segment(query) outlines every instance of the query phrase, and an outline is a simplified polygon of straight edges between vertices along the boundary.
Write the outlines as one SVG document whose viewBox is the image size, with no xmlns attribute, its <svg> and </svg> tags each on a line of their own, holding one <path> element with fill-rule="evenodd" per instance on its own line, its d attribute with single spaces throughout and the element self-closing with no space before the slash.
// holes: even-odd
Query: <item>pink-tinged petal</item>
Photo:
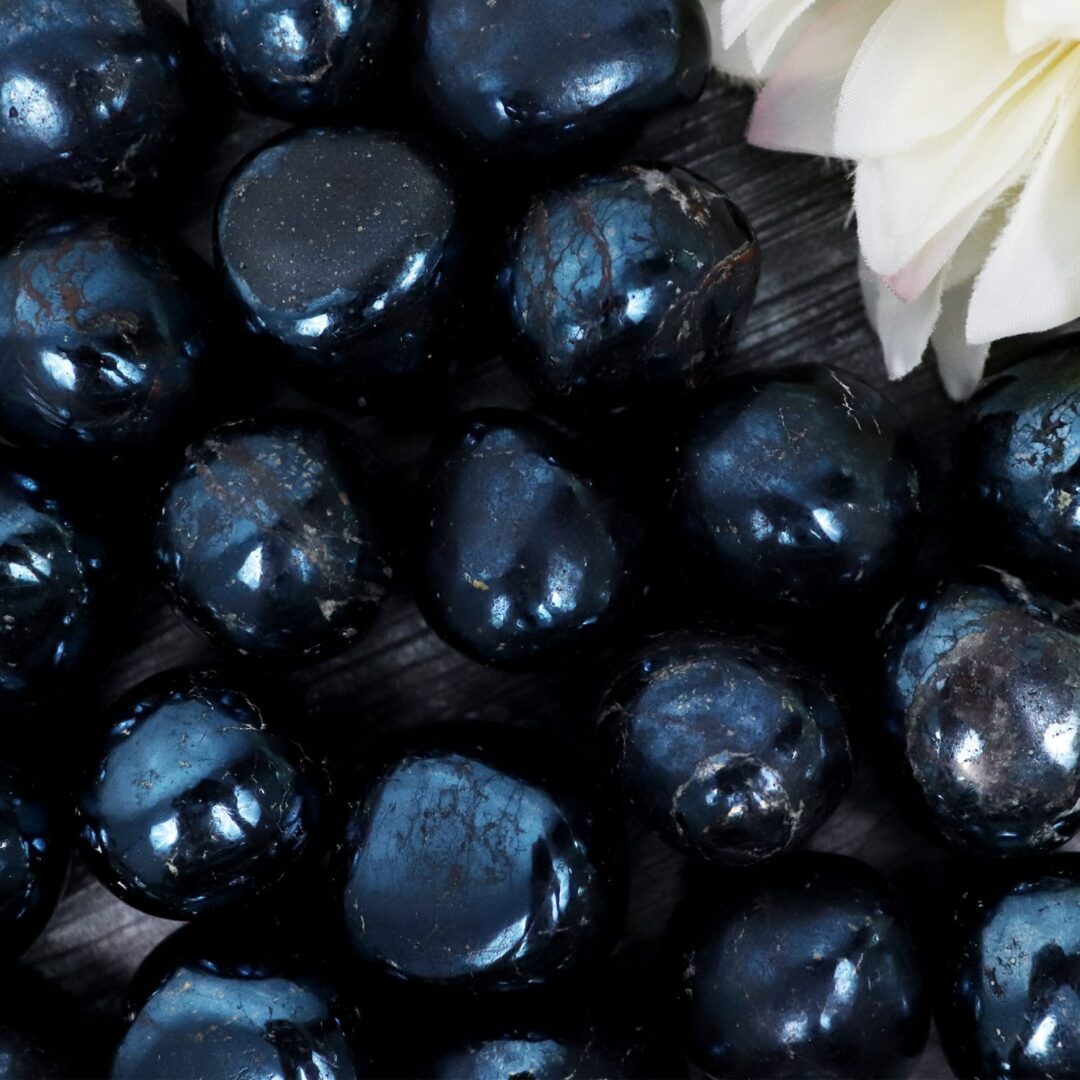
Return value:
<svg viewBox="0 0 1080 1080">
<path fill-rule="evenodd" d="M 1011 47 L 1018 55 L 1042 47 L 1054 41 L 1080 39 L 1080 7 L 1075 0 L 1006 0 L 1006 34 Z"/>
<path fill-rule="evenodd" d="M 813 15 L 813 9 L 819 0 L 792 0 L 783 4 L 774 4 L 747 29 L 746 38 L 749 52 L 756 69 L 767 75 L 771 72 L 779 55 L 784 54 L 805 29 Z"/>
<path fill-rule="evenodd" d="M 1011 216 L 976 283 L 967 325 L 967 338 L 973 342 L 986 342 L 1009 336 L 1046 330 L 1080 317 L 1080 201 L 1077 197 L 1077 179 L 1080 175 L 1080 102 L 1074 98 L 1070 105 L 1062 109 L 1046 147 L 1018 197 Z"/>
<path fill-rule="evenodd" d="M 929 342 L 934 325 L 940 315 L 943 284 L 941 277 L 913 303 L 903 303 L 878 276 L 860 261 L 859 274 L 867 316 L 876 331 L 882 346 L 886 368 L 891 379 L 902 378 L 920 364 Z"/>
<path fill-rule="evenodd" d="M 974 392 L 982 378 L 990 348 L 989 344 L 970 344 L 966 338 L 965 327 L 972 294 L 973 281 L 946 291 L 942 297 L 940 314 L 932 336 L 932 340 L 942 383 L 949 397 L 956 401 L 964 401 Z"/>
</svg>

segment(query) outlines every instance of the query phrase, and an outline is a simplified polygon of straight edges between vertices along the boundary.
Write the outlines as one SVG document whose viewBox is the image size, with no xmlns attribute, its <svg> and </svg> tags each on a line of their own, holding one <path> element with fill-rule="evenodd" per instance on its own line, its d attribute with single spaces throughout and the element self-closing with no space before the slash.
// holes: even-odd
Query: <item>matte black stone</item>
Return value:
<svg viewBox="0 0 1080 1080">
<path fill-rule="evenodd" d="M 859 606 L 896 595 L 919 544 L 920 480 L 913 443 L 901 416 L 885 398 L 850 375 L 818 363 L 733 377 L 719 388 L 715 401 L 678 437 L 671 519 L 677 542 L 690 561 L 688 573 L 694 593 L 715 602 L 740 602 L 758 618 L 817 617 L 840 606 Z"/>
<path fill-rule="evenodd" d="M 343 908 L 349 939 L 358 956 L 390 976 L 416 984 L 504 990 L 548 983 L 602 957 L 615 942 L 624 913 L 625 895 L 620 829 L 608 806 L 587 802 L 581 786 L 568 779 L 567 762 L 552 763 L 524 734 L 493 726 L 473 732 L 445 731 L 417 740 L 412 748 L 390 761 L 364 790 L 351 817 L 340 856 L 344 867 Z"/>
<path fill-rule="evenodd" d="M 1080 635 L 1058 620 L 1055 611 L 1037 607 L 1015 583 L 947 581 L 912 594 L 893 614 L 883 633 L 886 653 L 885 712 L 898 752 L 913 777 L 930 815 L 946 839 L 963 848 L 989 855 L 1024 855 L 1049 850 L 1067 841 L 1080 825 Z"/>
<path fill-rule="evenodd" d="M 215 221 L 215 249 L 220 271 L 250 330 L 268 336 L 286 348 L 294 373 L 334 392 L 340 404 L 360 396 L 394 396 L 413 388 L 418 379 L 439 374 L 444 365 L 436 354 L 437 338 L 448 320 L 460 244 L 457 198 L 446 173 L 428 154 L 400 135 L 349 128 L 291 131 L 241 162 L 224 186 Z"/>
<path fill-rule="evenodd" d="M 671 927 L 681 943 L 679 988 L 684 1020 L 684 1048 L 692 1062 L 714 1077 L 838 1078 L 897 1077 L 907 1074 L 927 1041 L 928 1013 L 918 955 L 888 884 L 870 867 L 843 857 L 817 854 L 793 857 L 739 879 L 727 877 L 694 896 L 678 911 Z"/>
<path fill-rule="evenodd" d="M 380 78 L 388 65 L 402 63 L 391 51 L 397 42 L 402 6 L 397 0 L 321 0 L 317 3 L 289 0 L 188 0 L 189 19 L 229 89 L 246 108 L 300 123 L 317 123 L 338 119 L 356 119 L 372 111 L 373 99 L 378 96 Z"/>
<path fill-rule="evenodd" d="M 7 0 L 0 26 L 0 181 L 65 191 L 123 197 L 145 190 L 165 178 L 192 123 L 192 72 L 189 37 L 180 16 L 161 0 Z"/>
<path fill-rule="evenodd" d="M 949 947 L 949 960 L 941 987 L 938 1028 L 949 1059 L 958 1076 L 998 1080 L 1019 1076 L 1063 1080 L 1080 1074 L 1080 857 L 1064 855 L 989 874 L 967 890 L 942 934 Z"/>
<path fill-rule="evenodd" d="M 526 0 L 423 0 L 417 5 L 416 30 L 418 57 L 415 77 L 433 113 L 433 122 L 452 133 L 484 158 L 517 158 L 545 164 L 555 157 L 590 151 L 636 129 L 651 113 L 693 101 L 703 90 L 711 61 L 708 23 L 698 0 L 551 0 L 540 4 Z"/>
<path fill-rule="evenodd" d="M 420 496 L 417 600 L 433 629 L 453 645 L 483 663 L 511 666 L 563 657 L 597 647 L 618 623 L 620 613 L 641 595 L 637 571 L 639 533 L 636 524 L 579 469 L 576 451 L 555 429 L 526 414 L 507 410 L 479 410 L 457 419 L 434 445 L 427 460 Z"/>
<path fill-rule="evenodd" d="M 148 467 L 156 450 L 172 437 L 190 409 L 208 345 L 207 291 L 196 259 L 113 221 L 69 222 L 40 228 L 23 238 L 0 262 L 0 425 L 14 442 L 63 451 L 67 465 L 77 467 L 109 461 L 129 471 Z"/>
<path fill-rule="evenodd" d="M 655 638 L 621 667 L 600 711 L 600 727 L 618 778 L 634 810 L 669 843 L 695 858 L 735 865 L 755 863 L 790 850 L 810 836 L 834 810 L 852 781 L 852 756 L 840 708 L 824 681 L 803 669 L 770 642 L 727 635 L 684 632 Z"/>
<path fill-rule="evenodd" d="M 182 609 L 222 644 L 258 658 L 310 658 L 347 646 L 370 622 L 389 589 L 391 570 L 383 547 L 381 484 L 366 447 L 335 426 L 287 414 L 267 419 L 226 424 L 188 448 L 183 467 L 165 489 L 157 528 L 156 557 L 164 578 Z"/>
<path fill-rule="evenodd" d="M 654 409 L 662 398 L 700 389 L 715 381 L 732 339 L 749 312 L 760 270 L 760 250 L 750 225 L 735 204 L 709 181 L 678 167 L 625 166 L 613 172 L 584 178 L 534 198 L 511 239 L 508 260 L 501 277 L 517 342 L 510 358 L 541 394 L 582 411 L 613 410 L 644 400 Z"/>
<path fill-rule="evenodd" d="M 280 883 L 311 844 L 320 821 L 321 795 L 298 748 L 267 729 L 261 708 L 245 693 L 210 673 L 185 672 L 165 675 L 139 687 L 110 711 L 103 755 L 78 805 L 80 831 L 94 871 L 125 902 L 165 918 L 186 919 L 207 912 L 241 905 Z"/>
</svg>

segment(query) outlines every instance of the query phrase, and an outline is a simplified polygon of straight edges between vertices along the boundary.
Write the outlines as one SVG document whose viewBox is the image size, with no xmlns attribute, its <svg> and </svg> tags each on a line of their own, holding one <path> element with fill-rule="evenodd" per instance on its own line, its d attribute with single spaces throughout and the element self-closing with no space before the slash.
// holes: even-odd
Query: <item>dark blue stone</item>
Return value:
<svg viewBox="0 0 1080 1080">
<path fill-rule="evenodd" d="M 457 199 L 446 173 L 427 153 L 399 135 L 354 128 L 295 130 L 257 151 L 236 169 L 223 188 L 215 222 L 215 252 L 227 287 L 249 329 L 283 346 L 293 372 L 316 387 L 332 391 L 338 404 L 358 404 L 358 399 L 395 397 L 443 370 L 435 345 L 450 315 L 460 243 Z"/>
<path fill-rule="evenodd" d="M 711 601 L 741 603 L 757 618 L 819 617 L 822 611 L 891 599 L 916 553 L 919 541 L 920 481 L 913 443 L 901 416 L 885 398 L 850 375 L 818 363 L 734 377 L 720 386 L 715 400 L 678 438 L 671 521 L 677 544 L 689 559 L 694 593 Z"/>
<path fill-rule="evenodd" d="M 366 447 L 342 429 L 287 414 L 264 421 L 237 422 L 223 426 L 188 448 L 183 466 L 165 490 L 157 530 L 156 557 L 166 581 L 182 608 L 221 643 L 255 657 L 311 657 L 347 646 L 368 625 L 388 591 L 391 573 L 383 545 L 378 476 Z"/>
<path fill-rule="evenodd" d="M 594 648 L 613 630 L 622 611 L 641 595 L 636 573 L 638 536 L 636 524 L 579 469 L 576 451 L 552 428 L 526 414 L 502 410 L 481 410 L 461 417 L 434 446 L 428 459 L 420 497 L 420 560 L 416 599 L 433 628 L 456 647 L 484 663 L 512 665 L 569 655 Z"/>
<path fill-rule="evenodd" d="M 612 173 L 581 179 L 566 187 L 536 197 L 511 239 L 509 258 L 501 278 L 517 343 L 511 358 L 541 394 L 585 411 L 612 410 L 646 399 L 653 409 L 662 397 L 700 389 L 715 380 L 731 340 L 749 312 L 760 270 L 760 251 L 751 228 L 739 209 L 712 183 L 681 168 L 626 166 Z"/>
<path fill-rule="evenodd" d="M 207 295 L 194 257 L 167 247 L 114 221 L 85 221 L 41 228 L 26 236 L 0 262 L 0 426 L 15 442 L 62 451 L 71 466 L 109 461 L 129 471 L 145 468 L 156 450 L 173 435 L 192 403 L 208 340 Z"/>
<path fill-rule="evenodd" d="M 751 864 L 791 850 L 813 833 L 836 807 L 852 780 L 852 757 L 841 711 L 822 679 L 804 670 L 771 643 L 744 637 L 686 632 L 654 638 L 622 667 L 605 699 L 599 723 L 618 778 L 634 810 L 669 843 L 696 858 L 730 864 Z"/>
<path fill-rule="evenodd" d="M 912 777 L 931 818 L 945 838 L 964 848 L 989 855 L 1022 855 L 1051 849 L 1067 841 L 1080 825 L 1080 639 L 1053 609 L 1040 608 L 1011 583 L 989 581 L 947 581 L 913 593 L 894 612 L 883 634 L 886 653 L 885 714 L 898 756 Z"/>
<path fill-rule="evenodd" d="M 416 32 L 418 59 L 415 77 L 431 109 L 433 123 L 455 135 L 483 158 L 517 158 L 547 165 L 553 157 L 590 152 L 634 130 L 653 112 L 693 101 L 703 89 L 710 65 L 710 39 L 707 20 L 698 0 L 551 0 L 539 4 L 529 0 L 423 0 L 417 5 Z"/>
<path fill-rule="evenodd" d="M 944 932 L 950 955 L 941 989 L 937 1028 L 957 1076 L 999 1080 L 1015 1077 L 1035 1077 L 1060 1080 L 1080 1075 L 1080 859 L 1072 854 L 987 874 L 967 889 Z"/>
<path fill-rule="evenodd" d="M 837 1078 L 896 1077 L 909 1073 L 927 1038 L 928 1014 L 918 956 L 897 903 L 885 881 L 866 865 L 841 857 L 821 854 L 790 858 L 741 879 L 725 878 L 689 898 L 671 925 L 680 945 L 679 964 L 684 1047 L 691 1061 L 713 1077 Z"/>
<path fill-rule="evenodd" d="M 396 46 L 402 7 L 396 0 L 254 0 L 188 0 L 189 16 L 213 62 L 234 95 L 251 110 L 306 124 L 361 117 L 371 113 L 379 98 L 380 83 L 390 65 L 401 61 L 390 51 Z"/>
<path fill-rule="evenodd" d="M 556 768 L 529 744 L 507 747 L 507 734 L 500 729 L 469 734 L 441 733 L 391 761 L 365 789 L 350 820 L 341 854 L 344 870 L 343 910 L 351 945 L 360 957 L 393 977 L 421 984 L 499 990 L 548 983 L 603 956 L 617 936 L 625 905 L 620 833 L 607 805 L 591 805 L 567 778 L 566 762 Z"/>
<path fill-rule="evenodd" d="M 178 919 L 240 905 L 281 882 L 309 846 L 320 817 L 320 795 L 297 748 L 265 728 L 263 712 L 244 692 L 232 689 L 212 674 L 170 674 L 137 688 L 110 712 L 104 754 L 78 804 L 79 824 L 95 872 L 127 903 L 163 917 Z"/>
<path fill-rule="evenodd" d="M 79 193 L 127 197 L 165 179 L 192 122 L 192 71 L 187 31 L 176 12 L 160 0 L 7 0 L 0 25 L 0 181 Z"/>
</svg>

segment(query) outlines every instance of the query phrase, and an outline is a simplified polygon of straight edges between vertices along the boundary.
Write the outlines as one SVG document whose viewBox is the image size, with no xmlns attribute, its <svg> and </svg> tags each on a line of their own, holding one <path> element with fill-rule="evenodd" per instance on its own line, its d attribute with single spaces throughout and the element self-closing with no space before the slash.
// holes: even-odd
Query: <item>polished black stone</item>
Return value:
<svg viewBox="0 0 1080 1080">
<path fill-rule="evenodd" d="M 988 874 L 969 888 L 943 931 L 949 954 L 940 994 L 937 1029 L 957 1076 L 997 1080 L 1015 1077 L 1035 1077 L 1062 1080 L 1080 1075 L 1080 860 L 1073 854 Z"/>
<path fill-rule="evenodd" d="M 928 1015 L 918 954 L 888 885 L 873 869 L 847 858 L 820 854 L 797 856 L 738 879 L 726 877 L 689 899 L 672 924 L 679 944 L 679 989 L 683 1012 L 684 1048 L 692 1062 L 714 1077 L 853 1078 L 903 1076 L 909 1071 L 927 1039 Z"/>
<path fill-rule="evenodd" d="M 80 831 L 95 871 L 124 901 L 162 917 L 180 919 L 243 904 L 281 882 L 311 843 L 320 821 L 320 793 L 298 749 L 267 729 L 261 709 L 250 697 L 213 675 L 187 672 L 165 676 L 137 688 L 110 712 L 104 753 L 78 804 Z"/>
<path fill-rule="evenodd" d="M 64 451 L 66 463 L 77 466 L 108 460 L 128 470 L 145 468 L 155 449 L 171 438 L 191 405 L 208 343 L 207 298 L 196 259 L 115 222 L 96 220 L 45 226 L 26 236 L 0 260 L 0 428 L 14 442 Z"/>
<path fill-rule="evenodd" d="M 1039 609 L 1009 583 L 947 581 L 913 593 L 893 614 L 884 634 L 886 654 L 885 709 L 894 744 L 941 834 L 961 847 L 992 855 L 1019 855 L 1048 850 L 1067 841 L 1080 825 L 1080 636 L 1058 621 L 1054 611 Z"/>
<path fill-rule="evenodd" d="M 760 273 L 760 250 L 750 225 L 735 204 L 710 182 L 681 168 L 626 166 L 608 174 L 583 178 L 564 188 L 536 196 L 513 236 L 501 279 L 517 344 L 511 358 L 536 388 L 548 398 L 588 411 L 611 409 L 702 388 L 715 380 L 732 339 L 747 315 Z"/>
<path fill-rule="evenodd" d="M 29 704 L 39 704 L 71 688 L 75 677 L 82 674 L 104 614 L 105 566 L 101 541 L 72 516 L 71 500 L 36 466 L 8 453 L 0 456 L 0 712 Z"/>
<path fill-rule="evenodd" d="M 601 707 L 600 727 L 618 779 L 635 811 L 669 843 L 695 858 L 735 865 L 754 863 L 788 851 L 809 837 L 836 807 L 852 780 L 852 756 L 840 708 L 822 679 L 806 671 L 770 643 L 746 637 L 686 632 L 656 637 L 620 669 Z"/>
<path fill-rule="evenodd" d="M 440 372 L 437 339 L 449 316 L 460 244 L 457 198 L 445 172 L 428 154 L 399 135 L 354 128 L 292 131 L 245 159 L 225 184 L 218 206 L 215 225 L 215 251 L 221 273 L 250 330 L 269 337 L 286 348 L 294 371 L 301 377 L 333 389 L 340 404 L 363 396 L 394 396 L 414 386 L 415 380 Z"/>
<path fill-rule="evenodd" d="M 911 440 L 900 414 L 872 388 L 829 366 L 813 364 L 735 377 L 722 385 L 714 402 L 678 437 L 671 524 L 690 563 L 689 573 L 695 595 L 744 602 L 757 617 L 815 617 L 838 606 L 867 603 L 897 587 L 919 543 L 920 478 Z"/>
<path fill-rule="evenodd" d="M 345 647 L 367 626 L 388 591 L 391 572 L 383 547 L 379 479 L 365 446 L 335 427 L 288 414 L 267 420 L 232 423 L 219 428 L 187 449 L 184 465 L 165 490 L 157 530 L 156 557 L 166 581 L 183 609 L 216 639 L 254 657 L 311 657 Z"/>
<path fill-rule="evenodd" d="M 192 73 L 189 37 L 180 17 L 162 0 L 6 0 L 0 22 L 0 181 L 79 193 L 130 196 L 165 179 L 192 122 Z"/>
<path fill-rule="evenodd" d="M 350 943 L 360 958 L 391 976 L 414 983 L 476 989 L 504 989 L 543 984 L 598 959 L 615 943 L 625 904 L 620 830 L 607 805 L 584 799 L 581 786 L 569 780 L 567 762 L 552 763 L 523 735 L 492 726 L 472 732 L 444 732 L 423 740 L 384 767 L 363 792 L 352 815 L 341 852 L 344 878 L 343 907 Z"/>
<path fill-rule="evenodd" d="M 482 410 L 460 417 L 434 446 L 428 459 L 420 496 L 420 550 L 417 599 L 430 624 L 445 639 L 475 659 L 491 664 L 514 665 L 541 659 L 549 660 L 595 647 L 641 593 L 636 574 L 637 526 L 578 469 L 574 450 L 554 429 L 522 412 Z"/>
<path fill-rule="evenodd" d="M 484 158 L 517 158 L 545 164 L 558 155 L 581 154 L 633 130 L 649 115 L 670 106 L 690 103 L 703 89 L 709 68 L 710 40 L 707 22 L 699 0 L 551 0 L 539 4 L 529 0 L 423 0 L 417 5 L 416 34 L 418 57 L 415 77 L 439 127 L 448 130 Z"/>
<path fill-rule="evenodd" d="M 965 540 L 995 564 L 1042 583 L 1071 599 L 1080 595 L 1080 350 L 1073 345 L 1028 359 L 987 380 L 968 405 L 958 453 L 957 482 L 963 495 L 962 524 Z"/>
<path fill-rule="evenodd" d="M 246 108 L 304 124 L 359 118 L 371 113 L 387 65 L 401 62 L 391 51 L 397 42 L 402 6 L 397 0 L 322 0 L 316 3 L 295 0 L 188 0 L 189 19 L 200 35 L 212 61 L 233 94 Z"/>
<path fill-rule="evenodd" d="M 0 958 L 11 959 L 23 952 L 43 929 L 57 902 L 67 866 L 67 822 L 50 801 L 24 773 L 6 764 L 0 764 Z M 0 1062 L 3 1057 L 3 1038 L 0 1034 Z M 6 1075 L 0 1063 L 0 1076 Z"/>
</svg>

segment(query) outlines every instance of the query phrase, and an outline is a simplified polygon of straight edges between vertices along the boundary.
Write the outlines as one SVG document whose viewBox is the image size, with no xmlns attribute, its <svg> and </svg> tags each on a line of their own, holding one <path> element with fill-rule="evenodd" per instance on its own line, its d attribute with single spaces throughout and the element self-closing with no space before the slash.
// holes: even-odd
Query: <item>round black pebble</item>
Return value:
<svg viewBox="0 0 1080 1080">
<path fill-rule="evenodd" d="M 898 749 L 934 822 L 946 838 L 964 848 L 989 855 L 1023 855 L 1049 850 L 1067 841 L 1080 825 L 1080 635 L 1057 621 L 1052 611 L 1038 608 L 1006 578 L 1006 582 L 945 582 L 912 594 L 893 614 L 884 632 L 886 651 L 886 718 Z"/>
<path fill-rule="evenodd" d="M 219 428 L 187 449 L 184 465 L 165 490 L 157 527 L 156 558 L 166 581 L 183 609 L 221 643 L 256 657 L 308 658 L 347 646 L 368 625 L 388 591 L 391 574 L 382 539 L 380 481 L 365 446 L 351 439 L 346 431 L 285 414 L 270 420 L 232 423 Z"/>
<path fill-rule="evenodd" d="M 81 834 L 96 872 L 124 901 L 162 917 L 180 919 L 239 905 L 280 882 L 310 845 L 320 819 L 320 795 L 297 748 L 266 729 L 262 712 L 249 696 L 207 673 L 168 674 L 136 689 L 110 712 L 103 756 L 81 798 L 78 809 Z"/>
<path fill-rule="evenodd" d="M 828 687 L 768 642 L 723 635 L 685 632 L 659 637 L 645 646 L 620 670 L 604 702 L 599 723 L 618 778 L 634 810 L 669 843 L 695 858 L 735 865 L 754 863 L 791 850 L 815 831 L 838 804 L 852 780 L 852 757 L 841 711 Z"/>
<path fill-rule="evenodd" d="M 987 874 L 964 894 L 944 933 L 949 945 L 949 961 L 940 994 L 938 1029 L 950 1061 L 958 1076 L 997 1080 L 1015 1077 L 1035 1077 L 1060 1080 L 1080 1075 L 1080 1005 L 1076 973 L 1080 965 L 1080 857 L 1065 855 Z"/>
<path fill-rule="evenodd" d="M 171 437 L 191 405 L 208 345 L 207 300 L 198 262 L 187 253 L 167 251 L 164 245 L 111 221 L 85 221 L 42 228 L 25 237 L 0 262 L 0 425 L 13 442 L 62 450 L 71 466 L 108 460 L 128 470 L 145 468 L 155 449 Z"/>
<path fill-rule="evenodd" d="M 391 51 L 396 43 L 402 8 L 396 0 L 255 0 L 188 0 L 189 19 L 202 39 L 213 63 L 234 95 L 250 110 L 273 115 L 298 123 L 316 123 L 337 119 L 356 119 L 371 112 L 386 65 L 394 61 Z"/>
<path fill-rule="evenodd" d="M 454 646 L 483 663 L 512 666 L 563 657 L 597 647 L 640 593 L 636 574 L 639 533 L 635 522 L 603 494 L 580 467 L 573 447 L 554 429 L 528 415 L 507 410 L 482 410 L 460 417 L 432 448 L 421 485 L 417 599 L 431 626 Z"/>
<path fill-rule="evenodd" d="M 0 180 L 20 185 L 118 197 L 130 196 L 166 178 L 192 123 L 191 91 L 193 76 L 187 32 L 177 12 L 161 0 L 7 0 L 0 23 Z"/>
<path fill-rule="evenodd" d="M 928 1013 L 917 951 L 886 881 L 867 866 L 844 857 L 818 854 L 791 858 L 740 880 L 729 878 L 694 896 L 678 912 L 672 929 L 682 944 L 679 963 L 685 1049 L 691 1061 L 713 1077 L 827 1078 L 898 1077 L 908 1074 L 927 1038 Z"/>
<path fill-rule="evenodd" d="M 509 258 L 501 278 L 517 343 L 511 358 L 536 388 L 549 399 L 586 411 L 616 409 L 647 399 L 652 407 L 661 397 L 699 389 L 714 381 L 733 337 L 749 312 L 760 270 L 760 250 L 750 225 L 734 203 L 710 182 L 681 168 L 626 166 L 614 172 L 579 180 L 567 187 L 537 196 L 511 239 Z"/>
<path fill-rule="evenodd" d="M 420 0 L 416 22 L 418 59 L 416 79 L 433 113 L 433 123 L 455 135 L 483 158 L 520 159 L 546 164 L 556 157 L 593 150 L 633 131 L 653 112 L 694 100 L 703 89 L 710 65 L 710 39 L 707 20 L 698 0 L 551 0 L 538 4 L 530 0 Z"/>
<path fill-rule="evenodd" d="M 614 943 L 624 914 L 625 894 L 620 831 L 609 806 L 589 804 L 567 779 L 566 761 L 555 767 L 523 733 L 498 730 L 475 733 L 442 732 L 396 758 L 366 787 L 352 815 L 341 854 L 344 867 L 343 909 L 350 943 L 359 957 L 392 977 L 419 984 L 500 990 L 547 983 L 602 957 Z"/>
<path fill-rule="evenodd" d="M 392 398 L 414 387 L 417 379 L 439 375 L 438 338 L 449 317 L 460 244 L 457 199 L 446 173 L 428 154 L 399 135 L 356 129 L 308 129 L 289 133 L 245 159 L 225 184 L 217 209 L 214 247 L 226 284 L 251 329 L 284 345 L 297 375 L 332 391 L 343 405 L 368 396 Z"/>
<path fill-rule="evenodd" d="M 734 377 L 720 386 L 715 401 L 679 436 L 671 513 L 677 542 L 691 562 L 688 571 L 694 594 L 712 601 L 739 603 L 756 619 L 814 618 L 837 607 L 867 604 L 900 588 L 919 541 L 920 481 L 913 444 L 899 413 L 872 388 L 829 366 L 814 364 Z"/>
</svg>

